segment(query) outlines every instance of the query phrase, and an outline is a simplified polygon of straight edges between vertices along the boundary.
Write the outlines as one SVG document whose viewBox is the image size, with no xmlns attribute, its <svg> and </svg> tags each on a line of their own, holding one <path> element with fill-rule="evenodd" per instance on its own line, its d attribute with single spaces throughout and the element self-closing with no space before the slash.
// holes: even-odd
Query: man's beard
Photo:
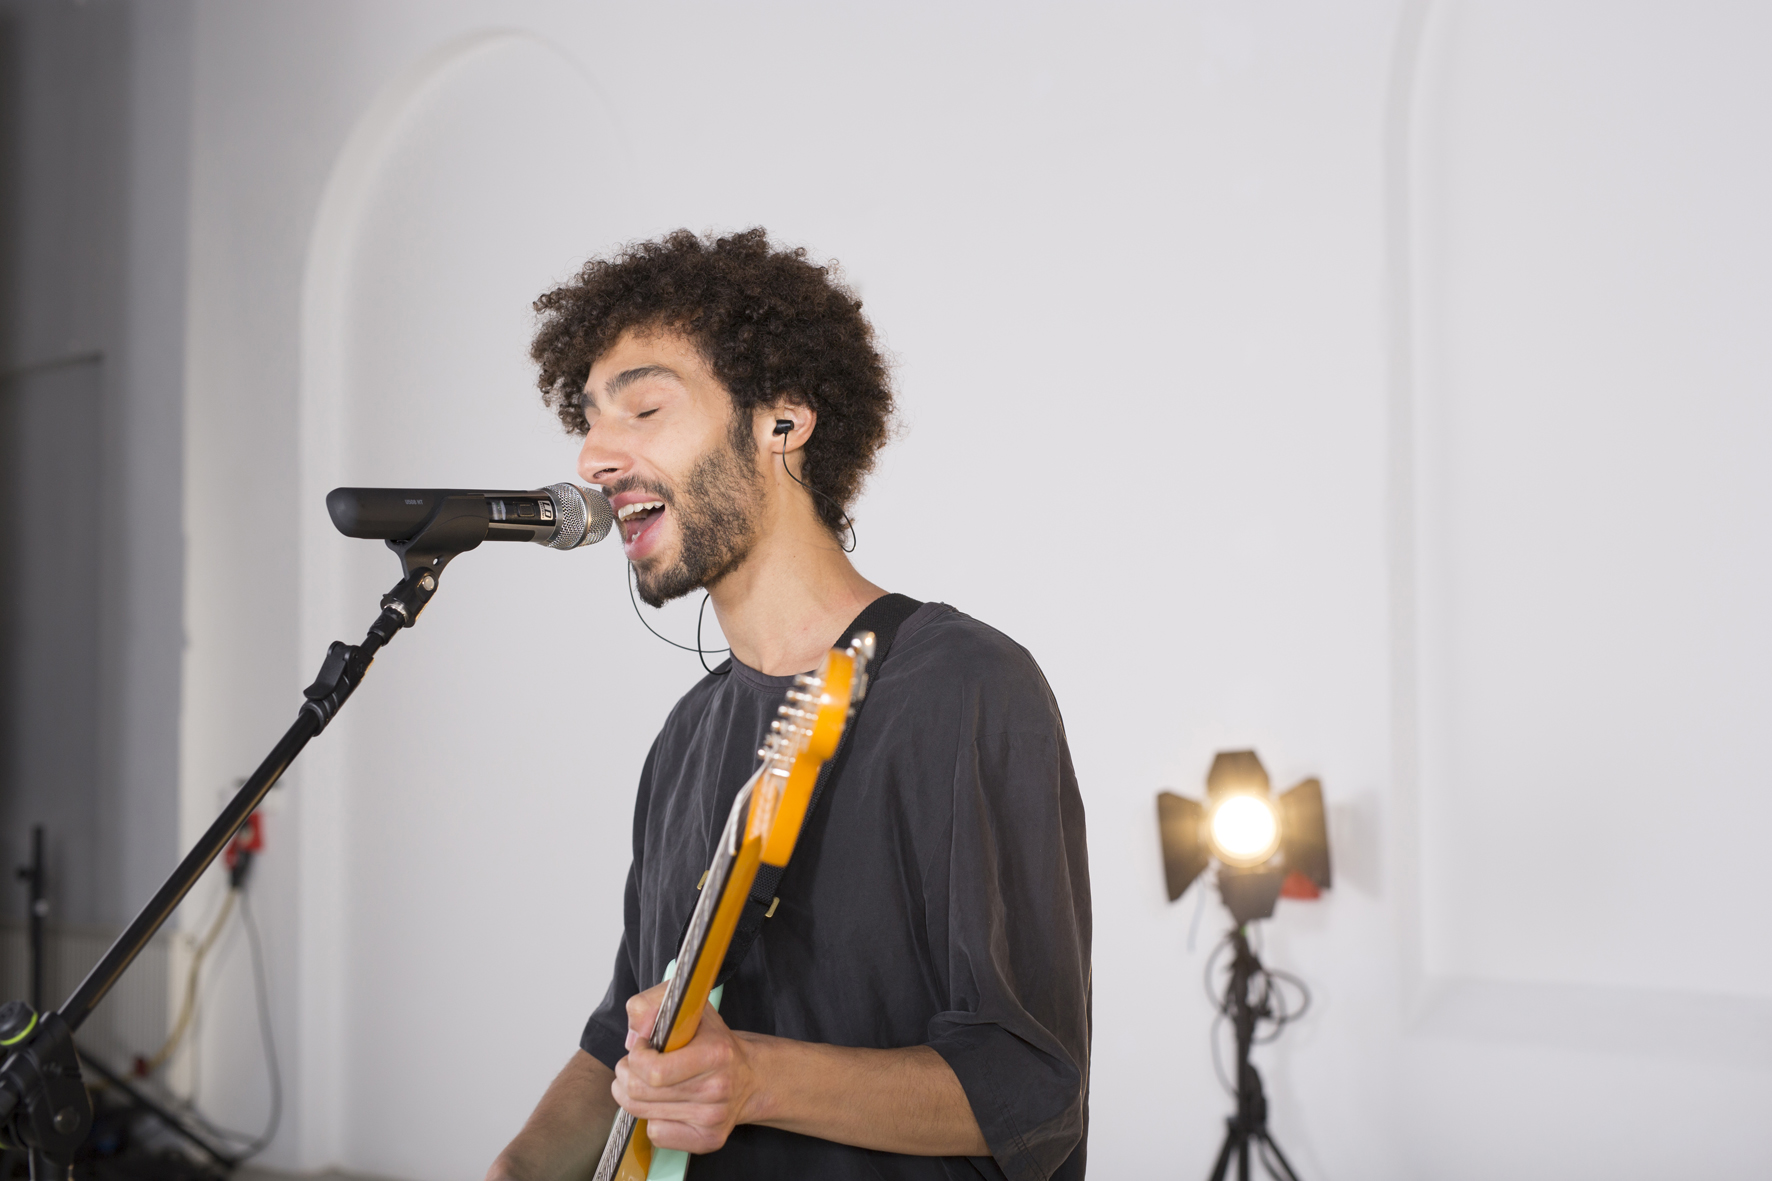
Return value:
<svg viewBox="0 0 1772 1181">
<path fill-rule="evenodd" d="M 655 609 L 698 588 L 711 586 L 744 561 L 754 543 L 756 531 L 755 512 L 762 480 L 729 442 L 698 461 L 684 483 L 681 496 L 660 488 L 651 489 L 665 499 L 670 513 L 675 516 L 680 541 L 678 558 L 670 565 L 635 563 L 638 596 Z"/>
</svg>

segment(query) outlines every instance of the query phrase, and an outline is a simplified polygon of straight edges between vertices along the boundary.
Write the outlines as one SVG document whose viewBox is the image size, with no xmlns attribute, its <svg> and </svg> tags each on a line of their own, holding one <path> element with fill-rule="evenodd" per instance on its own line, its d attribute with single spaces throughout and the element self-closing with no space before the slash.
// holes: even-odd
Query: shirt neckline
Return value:
<svg viewBox="0 0 1772 1181">
<path fill-rule="evenodd" d="M 732 676 L 748 687 L 762 692 L 780 695 L 792 684 L 797 674 L 775 675 L 766 674 L 729 655 Z M 894 646 L 903 643 L 906 638 L 917 630 L 939 610 L 952 610 L 945 604 L 933 601 L 922 603 L 900 626 Z"/>
<path fill-rule="evenodd" d="M 777 675 L 765 674 L 740 661 L 735 657 L 729 657 L 733 676 L 750 687 L 779 694 L 785 691 L 793 682 L 797 674 Z"/>
</svg>

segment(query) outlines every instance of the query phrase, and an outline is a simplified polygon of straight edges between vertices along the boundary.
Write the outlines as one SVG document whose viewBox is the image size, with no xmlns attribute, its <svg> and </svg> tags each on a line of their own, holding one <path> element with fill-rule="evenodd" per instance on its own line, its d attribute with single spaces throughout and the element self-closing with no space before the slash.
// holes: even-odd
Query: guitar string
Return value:
<svg viewBox="0 0 1772 1181">
<path fill-rule="evenodd" d="M 684 964 L 685 949 L 695 948 L 695 959 L 703 952 L 717 906 L 712 900 L 721 894 L 728 883 L 735 858 L 732 850 L 733 840 L 722 839 L 708 872 L 687 929 L 679 947 L 677 967 L 661 1000 L 650 1037 L 654 1049 L 662 1051 L 680 1013 L 689 981 L 697 964 Z M 722 837 L 734 830 L 739 812 L 750 797 L 753 784 L 748 782 L 735 801 Z"/>
</svg>

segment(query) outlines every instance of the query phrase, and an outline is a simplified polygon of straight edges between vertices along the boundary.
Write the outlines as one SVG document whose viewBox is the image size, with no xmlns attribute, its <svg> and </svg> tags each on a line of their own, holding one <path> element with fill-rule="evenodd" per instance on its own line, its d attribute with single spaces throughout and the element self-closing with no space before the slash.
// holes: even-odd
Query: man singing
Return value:
<svg viewBox="0 0 1772 1181">
<path fill-rule="evenodd" d="M 640 596 L 653 606 L 706 587 L 732 654 L 671 710 L 640 772 L 622 940 L 607 993 L 589 1018 L 577 1051 L 489 1172 L 489 1181 L 579 1181 L 594 1170 L 618 1106 L 645 1120 L 654 1145 L 691 1152 L 690 1179 L 1008 1178 L 1013 1181 L 1084 1176 L 1090 1041 L 1090 898 L 1083 812 L 1058 707 L 1033 657 L 1002 634 L 947 605 L 894 599 L 902 619 L 852 726 L 845 763 L 807 820 L 774 908 L 688 1046 L 661 1054 L 644 1041 L 719 830 L 793 676 L 813 668 L 885 592 L 858 573 L 846 556 L 847 512 L 888 433 L 893 394 L 861 305 L 830 271 L 752 231 L 714 240 L 682 231 L 588 263 L 573 281 L 542 296 L 533 351 L 546 401 L 583 441 L 578 472 L 610 494 Z M 929 489 L 922 509 L 943 529 L 940 489 Z"/>
</svg>

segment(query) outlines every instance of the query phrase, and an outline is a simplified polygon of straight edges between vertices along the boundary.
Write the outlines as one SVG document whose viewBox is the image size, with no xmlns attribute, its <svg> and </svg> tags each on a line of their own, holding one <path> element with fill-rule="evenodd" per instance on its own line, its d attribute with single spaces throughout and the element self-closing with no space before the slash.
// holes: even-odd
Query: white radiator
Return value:
<svg viewBox="0 0 1772 1181">
<path fill-rule="evenodd" d="M 163 1042 L 169 1029 L 169 958 L 174 935 L 163 930 L 145 949 L 75 1036 L 79 1045 L 115 1069 L 127 1070 L 135 1054 L 152 1054 Z M 57 1009 L 109 946 L 120 931 L 96 928 L 64 927 L 52 924 L 45 932 L 45 1006 Z M 30 999 L 28 929 L 17 921 L 0 924 L 0 1000 Z"/>
</svg>

